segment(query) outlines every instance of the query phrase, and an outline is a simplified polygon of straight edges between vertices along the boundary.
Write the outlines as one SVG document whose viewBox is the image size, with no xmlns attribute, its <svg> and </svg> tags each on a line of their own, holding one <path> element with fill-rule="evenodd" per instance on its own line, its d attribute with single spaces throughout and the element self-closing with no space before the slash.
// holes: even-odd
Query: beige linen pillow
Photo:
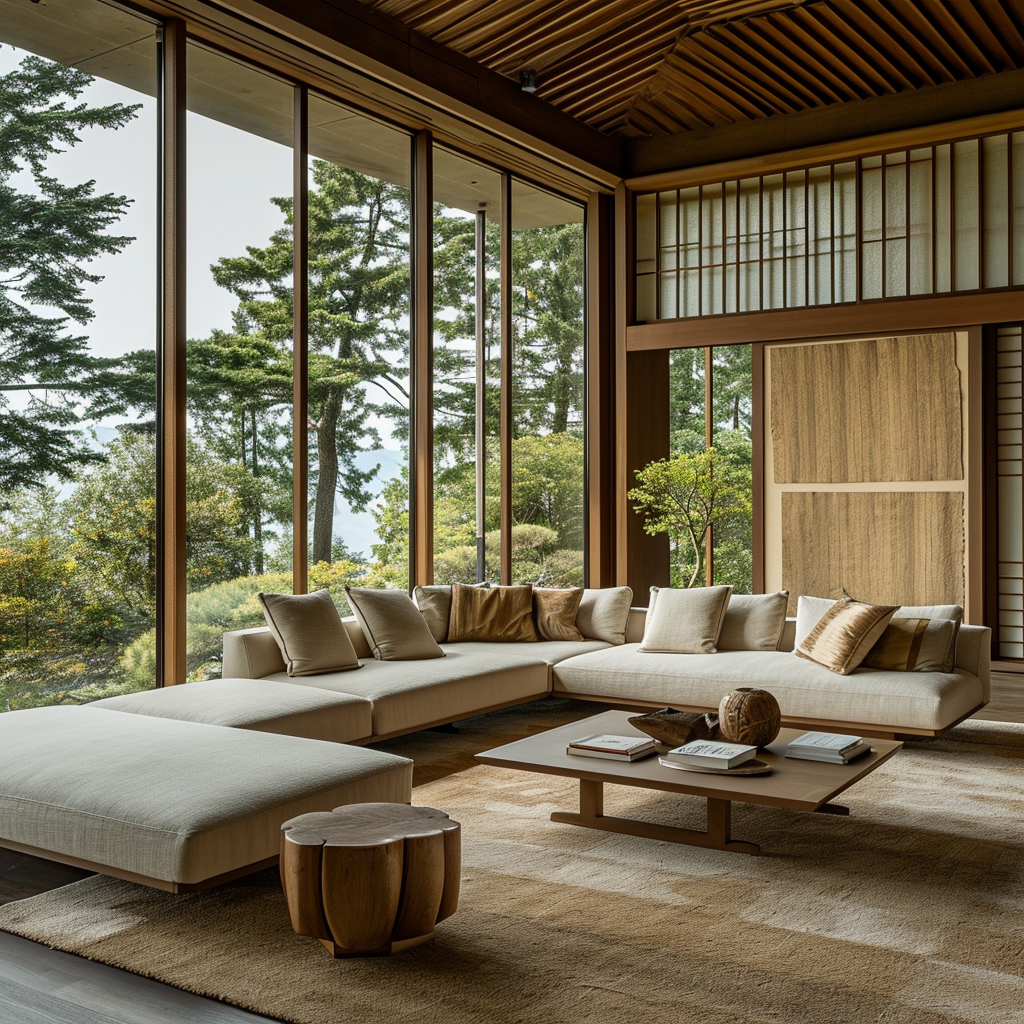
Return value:
<svg viewBox="0 0 1024 1024">
<path fill-rule="evenodd" d="M 645 653 L 673 653 L 706 654 L 714 653 L 732 591 L 732 586 L 714 586 L 701 588 L 681 589 L 652 587 L 650 604 L 646 621 L 643 640 L 638 650 Z"/>
<path fill-rule="evenodd" d="M 625 644 L 626 628 L 634 593 L 629 586 L 624 587 L 584 589 L 576 619 L 576 626 L 585 638 L 603 641 L 615 645 Z"/>
<path fill-rule="evenodd" d="M 798 600 L 794 640 L 794 646 L 798 647 L 826 612 L 836 603 L 836 599 L 812 597 L 800 595 Z"/>
<path fill-rule="evenodd" d="M 436 643 L 425 619 L 405 591 L 391 589 L 355 588 L 346 586 L 345 591 L 350 605 L 376 660 L 396 661 L 423 660 L 444 657 L 445 653 Z"/>
<path fill-rule="evenodd" d="M 474 640 L 493 642 L 536 642 L 537 636 L 532 617 L 532 585 L 484 588 L 455 583 L 452 586 L 452 600 L 448 639 L 452 643 Z"/>
<path fill-rule="evenodd" d="M 577 615 L 584 588 L 559 589 L 533 587 L 533 610 L 537 629 L 540 639 L 554 641 L 583 641 L 584 637 L 576 625 Z"/>
<path fill-rule="evenodd" d="M 729 600 L 721 630 L 716 646 L 719 651 L 777 651 L 785 625 L 790 592 L 784 590 L 776 593 L 758 595 L 732 594 Z"/>
<path fill-rule="evenodd" d="M 834 603 L 796 648 L 794 653 L 841 675 L 847 675 L 858 667 L 889 624 L 898 606 L 871 605 L 845 597 Z"/>
<path fill-rule="evenodd" d="M 894 671 L 951 672 L 954 666 L 955 648 L 959 623 L 950 619 L 933 619 L 901 616 L 898 612 L 890 621 L 888 625 L 862 662 L 863 667 Z"/>
<path fill-rule="evenodd" d="M 302 676 L 361 668 L 348 634 L 328 590 L 323 589 L 308 595 L 258 594 L 269 627 L 280 649 L 289 676 Z"/>
<path fill-rule="evenodd" d="M 447 642 L 452 598 L 450 585 L 430 585 L 415 587 L 414 592 L 416 605 L 427 624 L 433 638 L 438 644 Z"/>
</svg>

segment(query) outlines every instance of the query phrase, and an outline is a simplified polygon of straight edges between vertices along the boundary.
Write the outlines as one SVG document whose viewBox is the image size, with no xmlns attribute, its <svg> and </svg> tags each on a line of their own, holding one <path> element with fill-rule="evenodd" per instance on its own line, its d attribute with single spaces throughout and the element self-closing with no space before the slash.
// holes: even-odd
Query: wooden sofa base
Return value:
<svg viewBox="0 0 1024 1024">
<path fill-rule="evenodd" d="M 152 877 L 64 854 L 39 848 L 0 837 L 0 847 L 74 867 L 102 874 L 173 893 L 189 893 L 202 891 L 278 864 L 279 857 L 275 856 L 193 883 L 175 882 Z"/>
</svg>

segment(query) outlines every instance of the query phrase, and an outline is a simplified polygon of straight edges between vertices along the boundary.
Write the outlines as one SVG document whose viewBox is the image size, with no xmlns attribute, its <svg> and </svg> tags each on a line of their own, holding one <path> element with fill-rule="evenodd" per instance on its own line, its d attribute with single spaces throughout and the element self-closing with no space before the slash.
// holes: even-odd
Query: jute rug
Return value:
<svg viewBox="0 0 1024 1024">
<path fill-rule="evenodd" d="M 886 1024 L 1022 1024 L 1024 1016 L 1024 725 L 967 723 L 942 740 L 915 742 L 845 795 L 850 818 L 737 805 L 733 833 L 762 843 L 763 856 L 754 858 L 595 832 L 548 821 L 551 810 L 574 807 L 574 782 L 475 765 L 471 752 L 578 717 L 592 709 L 562 700 L 476 718 L 453 735 L 427 732 L 386 745 L 418 760 L 417 803 L 442 807 L 463 823 L 465 867 L 460 908 L 430 943 L 388 959 L 332 961 L 317 941 L 292 934 L 276 873 L 268 871 L 211 892 L 179 897 L 99 876 L 0 908 L 1 929 L 271 1016 L 303 1024 L 473 1022 L 610 1022 L 671 1017 L 699 1024 L 823 1024 L 868 1021 Z M 616 787 L 608 789 L 608 811 L 701 827 L 700 800 Z"/>
</svg>

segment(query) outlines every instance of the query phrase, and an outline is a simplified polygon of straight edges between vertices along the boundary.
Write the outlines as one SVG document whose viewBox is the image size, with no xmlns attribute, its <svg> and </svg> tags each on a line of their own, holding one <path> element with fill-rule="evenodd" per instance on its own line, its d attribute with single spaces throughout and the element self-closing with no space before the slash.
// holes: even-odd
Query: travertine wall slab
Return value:
<svg viewBox="0 0 1024 1024">
<path fill-rule="evenodd" d="M 771 354 L 771 424 L 775 483 L 850 483 L 874 481 L 953 481 L 963 479 L 960 375 L 956 363 L 956 338 L 952 333 L 775 348 Z"/>
<path fill-rule="evenodd" d="M 798 594 L 839 598 L 844 587 L 856 599 L 882 604 L 964 604 L 965 585 L 964 497 L 961 491 L 832 492 L 797 492 L 782 493 L 782 581 L 792 594 L 790 614 L 794 614 Z"/>
</svg>

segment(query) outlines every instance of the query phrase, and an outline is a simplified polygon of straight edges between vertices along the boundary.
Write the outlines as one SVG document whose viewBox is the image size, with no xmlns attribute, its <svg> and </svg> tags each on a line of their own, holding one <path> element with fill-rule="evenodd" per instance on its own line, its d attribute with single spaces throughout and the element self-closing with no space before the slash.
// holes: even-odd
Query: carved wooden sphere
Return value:
<svg viewBox="0 0 1024 1024">
<path fill-rule="evenodd" d="M 781 726 L 781 714 L 779 705 L 775 697 L 767 691 L 755 688 L 740 688 L 724 695 L 719 708 L 719 719 L 720 735 L 727 741 L 757 746 L 765 746 L 777 737 Z"/>
</svg>

